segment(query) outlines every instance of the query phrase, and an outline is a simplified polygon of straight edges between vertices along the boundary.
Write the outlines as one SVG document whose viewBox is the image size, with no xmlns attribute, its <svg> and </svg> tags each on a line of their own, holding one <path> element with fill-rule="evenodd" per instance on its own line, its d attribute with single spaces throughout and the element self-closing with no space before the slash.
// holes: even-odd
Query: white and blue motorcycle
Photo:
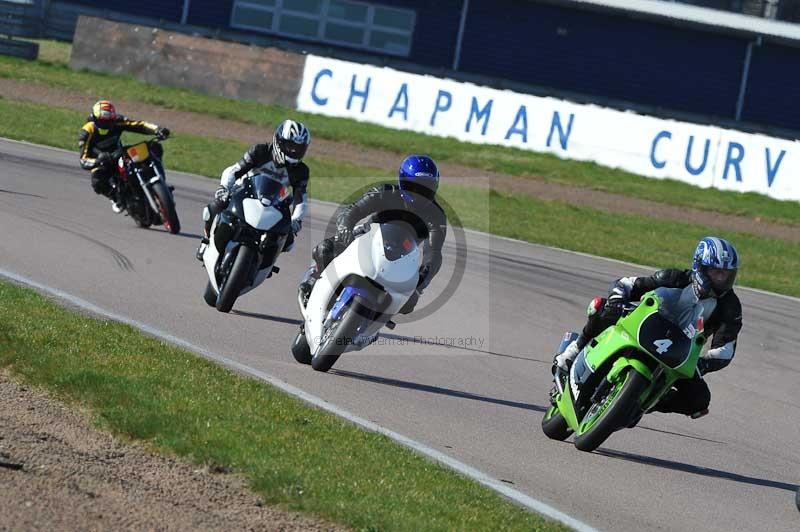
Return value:
<svg viewBox="0 0 800 532">
<path fill-rule="evenodd" d="M 306 304 L 299 295 L 298 299 L 304 322 L 292 346 L 293 355 L 298 362 L 311 365 L 316 371 L 328 371 L 344 352 L 360 350 L 374 342 L 383 327 L 395 328 L 391 318 L 399 312 L 415 292 L 418 283 L 421 257 L 420 240 L 411 226 L 403 222 L 374 223 L 361 226 L 352 243 L 326 267 L 315 284 Z"/>
</svg>

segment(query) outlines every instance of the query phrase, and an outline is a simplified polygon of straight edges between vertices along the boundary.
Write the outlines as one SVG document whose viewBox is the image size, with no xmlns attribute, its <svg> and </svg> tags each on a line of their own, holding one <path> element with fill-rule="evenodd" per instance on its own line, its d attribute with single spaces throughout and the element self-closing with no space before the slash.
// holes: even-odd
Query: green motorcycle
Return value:
<svg viewBox="0 0 800 532">
<path fill-rule="evenodd" d="M 704 342 L 702 308 L 695 309 L 694 313 L 683 319 L 689 323 L 679 327 L 671 318 L 657 289 L 645 294 L 637 307 L 627 307 L 622 318 L 591 341 L 577 356 L 568 373 L 557 369 L 554 379 L 554 388 L 551 392 L 551 403 L 542 420 L 542 431 L 551 439 L 564 440 L 574 432 L 576 449 L 591 452 L 601 445 L 612 433 L 622 428 L 633 427 L 645 413 L 652 409 L 679 379 L 688 379 L 694 376 Z M 561 351 L 577 335 L 568 333 L 562 342 Z"/>
</svg>

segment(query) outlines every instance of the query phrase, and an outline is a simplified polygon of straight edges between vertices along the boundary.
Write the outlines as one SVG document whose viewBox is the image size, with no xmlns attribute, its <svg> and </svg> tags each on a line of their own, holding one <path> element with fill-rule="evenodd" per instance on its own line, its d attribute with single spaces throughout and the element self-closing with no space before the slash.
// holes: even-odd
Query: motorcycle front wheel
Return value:
<svg viewBox="0 0 800 532">
<path fill-rule="evenodd" d="M 243 287 L 247 280 L 253 261 L 257 259 L 258 254 L 255 250 L 243 245 L 239 248 L 230 272 L 220 288 L 219 296 L 216 301 L 216 307 L 218 311 L 226 313 L 231 310 Z"/>
<path fill-rule="evenodd" d="M 172 195 L 164 182 L 160 181 L 153 184 L 152 189 L 157 204 L 160 212 L 158 213 L 162 220 L 166 229 L 172 234 L 176 234 L 180 232 L 180 222 L 175 208 L 175 204 Z"/>
<path fill-rule="evenodd" d="M 639 399 L 649 384 L 649 380 L 631 367 L 628 367 L 624 374 L 620 376 L 618 382 L 611 386 L 607 394 L 591 406 L 579 424 L 579 434 L 575 440 L 575 447 L 582 451 L 591 452 L 601 445 L 613 432 L 628 425 L 634 413 L 640 406 Z"/>
<path fill-rule="evenodd" d="M 324 330 L 321 344 L 311 361 L 312 368 L 317 371 L 328 372 L 348 346 L 352 345 L 359 326 L 364 321 L 363 310 L 359 313 L 358 309 L 364 306 L 359 303 L 360 297 L 356 296 L 340 315 L 338 319 L 329 324 L 328 328 Z"/>
</svg>

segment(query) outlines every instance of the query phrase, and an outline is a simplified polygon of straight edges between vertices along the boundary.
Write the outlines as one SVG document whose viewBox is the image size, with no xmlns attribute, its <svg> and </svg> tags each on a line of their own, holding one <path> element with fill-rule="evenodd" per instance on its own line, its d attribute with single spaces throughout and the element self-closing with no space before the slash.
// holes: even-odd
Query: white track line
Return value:
<svg viewBox="0 0 800 532">
<path fill-rule="evenodd" d="M 151 336 L 200 355 L 221 365 L 263 381 L 314 406 L 332 413 L 366 430 L 384 435 L 396 442 L 456 471 L 497 492 L 520 505 L 568 526 L 580 532 L 597 532 L 593 527 L 567 515 L 547 504 L 531 497 L 468 465 L 408 437 L 358 416 L 261 371 L 210 351 L 173 335 L 127 317 L 104 309 L 92 303 L 50 286 L 40 283 L 21 275 L 0 268 L 0 277 L 4 277 L 16 283 L 29 286 L 95 315 L 132 326 Z"/>
</svg>

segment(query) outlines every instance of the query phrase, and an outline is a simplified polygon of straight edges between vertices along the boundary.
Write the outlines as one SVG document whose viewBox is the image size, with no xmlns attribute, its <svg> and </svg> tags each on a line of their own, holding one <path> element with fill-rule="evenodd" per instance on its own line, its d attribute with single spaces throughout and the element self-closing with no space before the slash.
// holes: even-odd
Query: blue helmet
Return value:
<svg viewBox="0 0 800 532">
<path fill-rule="evenodd" d="M 430 199 L 434 199 L 439 183 L 439 172 L 436 164 L 430 157 L 423 155 L 410 155 L 403 160 L 400 166 L 398 177 L 399 187 L 402 191 L 406 191 L 414 194 L 418 194 Z"/>
<path fill-rule="evenodd" d="M 692 282 L 695 295 L 700 299 L 711 297 L 721 297 L 733 287 L 739 263 L 738 253 L 733 245 L 725 239 L 714 237 L 705 237 L 698 244 L 693 256 L 692 269 Z"/>
</svg>

